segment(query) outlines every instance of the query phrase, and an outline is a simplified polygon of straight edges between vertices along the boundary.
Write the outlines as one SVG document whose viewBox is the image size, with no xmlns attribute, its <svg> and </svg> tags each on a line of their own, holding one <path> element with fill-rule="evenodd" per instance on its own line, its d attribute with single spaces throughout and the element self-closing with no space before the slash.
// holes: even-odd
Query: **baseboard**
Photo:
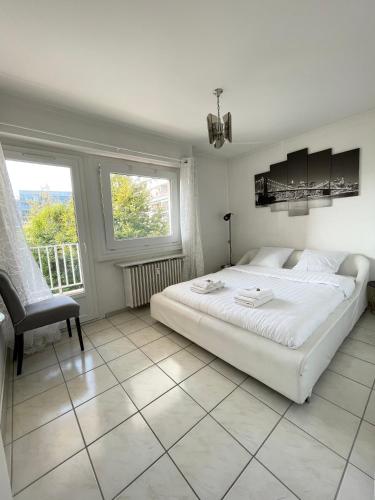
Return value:
<svg viewBox="0 0 375 500">
<path fill-rule="evenodd" d="M 7 429 L 7 413 L 10 408 L 10 403 L 12 395 L 11 392 L 11 383 L 10 383 L 12 372 L 13 365 L 13 361 L 12 350 L 7 347 L 5 357 L 4 368 L 3 379 L 2 377 L 3 383 L 1 388 L 0 407 L 0 428 L 3 441 L 5 443 L 5 436 Z"/>
</svg>

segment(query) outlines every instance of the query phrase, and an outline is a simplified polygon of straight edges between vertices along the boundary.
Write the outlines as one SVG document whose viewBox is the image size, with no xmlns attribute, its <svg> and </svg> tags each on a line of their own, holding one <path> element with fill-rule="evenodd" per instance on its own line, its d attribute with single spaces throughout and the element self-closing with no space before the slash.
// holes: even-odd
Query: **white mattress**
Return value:
<svg viewBox="0 0 375 500">
<path fill-rule="evenodd" d="M 225 281 L 226 285 L 224 289 L 205 295 L 195 293 L 190 290 L 191 282 L 182 283 L 166 288 L 162 293 L 168 298 L 226 322 L 257 334 L 294 349 L 300 347 L 340 304 L 348 299 L 352 294 L 355 288 L 355 281 L 352 276 L 332 275 L 320 273 L 310 273 L 286 269 L 269 269 L 246 265 L 240 265 L 206 276 L 206 278 Z M 246 288 L 251 286 L 272 289 L 275 297 L 272 301 L 256 309 L 247 308 L 234 302 L 234 298 L 239 288 Z"/>
</svg>

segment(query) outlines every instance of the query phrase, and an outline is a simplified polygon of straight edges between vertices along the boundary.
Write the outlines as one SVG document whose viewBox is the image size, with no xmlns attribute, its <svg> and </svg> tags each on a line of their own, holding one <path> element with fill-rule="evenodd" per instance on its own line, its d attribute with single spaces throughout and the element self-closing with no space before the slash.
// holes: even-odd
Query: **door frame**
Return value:
<svg viewBox="0 0 375 500">
<path fill-rule="evenodd" d="M 3 142 L 2 146 L 6 160 L 13 160 L 55 166 L 66 167 L 70 168 L 74 201 L 77 230 L 80 247 L 81 259 L 84 283 L 84 292 L 74 293 L 73 296 L 79 303 L 83 298 L 87 304 L 86 311 L 81 317 L 82 321 L 88 321 L 98 317 L 98 300 L 94 268 L 93 249 L 89 225 L 87 198 L 84 180 L 84 163 L 82 157 L 78 154 L 68 153 L 51 148 L 42 146 L 15 145 L 12 140 L 11 146 Z"/>
</svg>

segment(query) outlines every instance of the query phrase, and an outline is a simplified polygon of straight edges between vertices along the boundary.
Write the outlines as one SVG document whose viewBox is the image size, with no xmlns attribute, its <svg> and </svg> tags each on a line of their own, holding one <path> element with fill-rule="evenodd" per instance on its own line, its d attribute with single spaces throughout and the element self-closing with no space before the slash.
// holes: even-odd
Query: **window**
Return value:
<svg viewBox="0 0 375 500">
<path fill-rule="evenodd" d="M 106 245 L 108 250 L 124 250 L 128 253 L 134 251 L 146 253 L 148 249 L 153 251 L 157 249 L 161 250 L 179 246 L 180 239 L 179 230 L 178 185 L 178 169 L 157 166 L 122 162 L 108 159 L 100 168 L 106 239 Z"/>
</svg>

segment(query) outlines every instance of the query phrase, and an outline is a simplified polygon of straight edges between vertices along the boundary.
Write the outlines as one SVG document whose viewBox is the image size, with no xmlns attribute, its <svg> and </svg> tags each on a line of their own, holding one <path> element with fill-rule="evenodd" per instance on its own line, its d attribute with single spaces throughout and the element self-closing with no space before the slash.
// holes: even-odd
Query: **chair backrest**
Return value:
<svg viewBox="0 0 375 500">
<path fill-rule="evenodd" d="M 0 294 L 7 309 L 11 318 L 13 325 L 16 325 L 26 317 L 26 313 L 18 293 L 11 280 L 9 276 L 5 271 L 0 269 Z"/>
</svg>

